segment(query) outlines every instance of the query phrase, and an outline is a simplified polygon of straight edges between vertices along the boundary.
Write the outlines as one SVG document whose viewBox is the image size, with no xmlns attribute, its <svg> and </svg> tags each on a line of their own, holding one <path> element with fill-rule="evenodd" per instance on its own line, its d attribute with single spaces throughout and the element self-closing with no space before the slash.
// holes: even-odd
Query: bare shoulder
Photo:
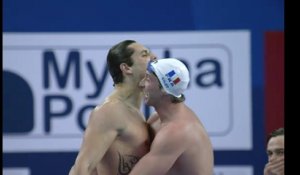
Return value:
<svg viewBox="0 0 300 175">
<path fill-rule="evenodd" d="M 186 145 L 194 144 L 196 140 L 201 142 L 201 140 L 206 139 L 207 136 L 205 131 L 201 124 L 195 121 L 178 120 L 161 127 L 160 133 L 161 135 L 161 139 L 166 139 L 170 141 L 171 142 L 176 143 L 180 142 L 181 144 Z"/>
<path fill-rule="evenodd" d="M 157 137 L 157 139 L 165 142 L 167 141 L 171 143 L 178 144 L 178 142 L 183 143 L 185 143 L 186 138 L 187 140 L 186 136 L 188 136 L 188 134 L 186 131 L 186 126 L 183 124 L 179 122 L 171 122 L 167 124 L 162 124 L 160 129 L 156 137 Z"/>
<path fill-rule="evenodd" d="M 123 112 L 124 112 L 121 107 L 122 105 L 118 102 L 108 102 L 101 105 L 96 106 L 92 111 L 90 115 L 88 123 L 88 127 L 93 127 L 95 126 L 105 128 L 107 127 L 112 128 L 118 128 L 123 127 L 124 123 L 122 116 Z"/>
<path fill-rule="evenodd" d="M 153 153 L 179 155 L 189 148 L 190 143 L 189 145 L 187 142 L 186 134 L 181 131 L 183 125 L 181 125 L 176 122 L 171 122 L 166 124 L 162 124 L 160 130 L 157 132 L 152 144 L 151 148 L 153 151 Z"/>
</svg>

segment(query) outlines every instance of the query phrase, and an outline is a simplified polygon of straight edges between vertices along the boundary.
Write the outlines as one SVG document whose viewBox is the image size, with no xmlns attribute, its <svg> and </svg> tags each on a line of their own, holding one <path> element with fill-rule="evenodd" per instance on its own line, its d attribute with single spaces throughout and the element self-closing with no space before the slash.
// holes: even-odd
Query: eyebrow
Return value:
<svg viewBox="0 0 300 175">
<path fill-rule="evenodd" d="M 273 152 L 280 151 L 284 151 L 284 148 L 276 148 L 274 149 L 268 149 L 267 152 Z"/>
<path fill-rule="evenodd" d="M 150 51 L 146 50 L 143 50 L 139 53 L 144 54 L 150 54 Z"/>
</svg>

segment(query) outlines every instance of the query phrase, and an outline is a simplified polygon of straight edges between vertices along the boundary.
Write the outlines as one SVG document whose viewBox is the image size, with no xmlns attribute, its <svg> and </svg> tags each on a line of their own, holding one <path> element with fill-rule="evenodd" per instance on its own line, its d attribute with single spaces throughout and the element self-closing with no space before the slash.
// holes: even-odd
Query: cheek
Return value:
<svg viewBox="0 0 300 175">
<path fill-rule="evenodd" d="M 147 64 L 146 63 L 141 65 L 140 66 L 140 67 L 145 73 L 147 69 Z"/>
<path fill-rule="evenodd" d="M 144 60 L 138 60 L 140 61 L 136 62 L 138 66 L 146 67 L 148 62 L 146 59 L 142 59 Z"/>
<path fill-rule="evenodd" d="M 140 74 L 144 74 L 142 75 L 144 76 L 146 72 L 146 65 L 139 65 L 137 68 Z"/>
<path fill-rule="evenodd" d="M 156 90 L 152 84 L 148 83 L 146 84 L 145 85 L 145 89 L 149 92 L 155 92 Z"/>
<path fill-rule="evenodd" d="M 161 90 L 160 90 L 159 86 L 155 84 L 155 86 L 153 83 L 152 88 L 153 94 L 154 92 L 157 96 L 161 96 L 159 95 Z"/>
</svg>

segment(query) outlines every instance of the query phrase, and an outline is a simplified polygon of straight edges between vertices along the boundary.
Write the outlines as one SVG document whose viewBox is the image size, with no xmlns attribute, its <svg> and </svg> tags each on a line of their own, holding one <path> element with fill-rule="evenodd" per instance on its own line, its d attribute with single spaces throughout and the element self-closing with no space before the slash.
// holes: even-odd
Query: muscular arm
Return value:
<svg viewBox="0 0 300 175">
<path fill-rule="evenodd" d="M 172 167 L 174 163 L 180 155 L 181 155 L 185 148 L 185 145 L 181 143 L 179 145 L 178 141 L 182 142 L 182 135 L 179 130 L 175 130 L 175 128 L 171 126 L 170 128 L 169 126 L 161 129 L 157 134 L 152 144 L 150 152 L 145 155 L 136 165 L 131 172 L 130 175 L 162 175 L 168 172 L 168 170 Z"/>
<path fill-rule="evenodd" d="M 102 110 L 97 110 L 93 111 L 90 117 L 84 136 L 80 151 L 76 159 L 75 164 L 70 171 L 69 175 L 92 175 L 93 171 L 95 170 L 96 166 L 100 161 L 106 152 L 117 136 L 117 131 L 115 126 L 109 115 L 106 111 L 101 109 Z"/>
</svg>

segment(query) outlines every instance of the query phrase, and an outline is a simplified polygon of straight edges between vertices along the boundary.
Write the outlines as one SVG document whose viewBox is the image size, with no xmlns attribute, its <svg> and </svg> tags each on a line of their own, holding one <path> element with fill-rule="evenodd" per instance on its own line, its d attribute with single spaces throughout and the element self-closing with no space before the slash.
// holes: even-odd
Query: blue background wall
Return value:
<svg viewBox="0 0 300 175">
<path fill-rule="evenodd" d="M 32 0 L 23 1 L 13 0 L 3 0 L 3 32 L 83 32 L 122 31 L 145 31 L 216 30 L 247 29 L 251 31 L 252 91 L 253 135 L 253 139 L 254 147 L 252 151 L 215 151 L 215 165 L 228 165 L 232 164 L 239 165 L 249 164 L 254 166 L 254 171 L 255 175 L 262 174 L 264 165 L 267 160 L 265 152 L 264 95 L 264 33 L 270 31 L 284 31 L 284 0 L 230 0 L 226 1 L 208 0 L 147 0 L 143 1 L 127 0 L 118 1 L 114 0 L 93 0 L 87 1 L 75 0 L 71 1 L 53 0 L 44 1 Z M 76 157 L 77 152 L 72 153 L 4 153 L 3 158 L 3 167 L 10 167 L 27 166 L 31 167 L 32 174 L 67 174 Z"/>
</svg>

